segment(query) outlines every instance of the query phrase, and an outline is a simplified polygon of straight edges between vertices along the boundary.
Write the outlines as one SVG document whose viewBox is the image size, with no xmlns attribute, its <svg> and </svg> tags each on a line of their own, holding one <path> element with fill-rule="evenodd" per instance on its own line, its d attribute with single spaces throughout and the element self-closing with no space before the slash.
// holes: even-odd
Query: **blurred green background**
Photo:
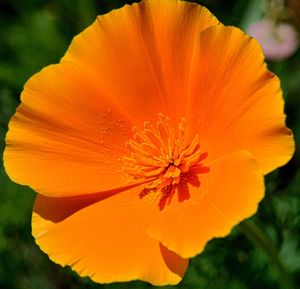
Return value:
<svg viewBox="0 0 300 289">
<path fill-rule="evenodd" d="M 8 122 L 19 102 L 19 97 L 22 87 L 28 78 L 45 66 L 59 61 L 73 37 L 94 21 L 96 16 L 124 5 L 126 1 L 106 0 L 0 0 L 0 151 L 3 152 L 5 135 Z M 46 255 L 39 250 L 32 237 L 30 223 L 32 205 L 35 193 L 28 188 L 12 183 L 6 175 L 1 162 L 0 165 L 0 289 L 103 288 L 107 289 L 136 288 L 149 288 L 154 286 L 141 282 L 103 285 L 93 283 L 87 278 L 80 278 L 68 268 L 63 268 L 51 262 Z M 192 260 L 186 275 L 181 283 L 174 288 L 228 288 L 233 289 L 292 288 L 290 284 L 279 283 L 280 277 L 276 268 L 259 247 L 253 245 L 236 227 L 227 238 L 211 240 L 203 253 Z M 259 226 L 273 244 L 278 252 L 282 268 L 289 277 L 294 280 L 294 288 L 300 288 L 300 165 L 299 151 L 289 164 L 266 177 L 267 194 L 252 221 Z M 294 131 L 296 142 L 300 144 L 300 51 L 298 50 L 292 57 L 281 61 L 269 61 L 268 65 L 281 79 L 285 97 L 288 126 Z M 262 15 L 261 1 L 230 0 L 226 1 L 208 0 L 197 2 L 207 6 L 224 24 L 244 27 Z M 300 1 L 288 1 L 287 20 L 297 27 L 300 21 Z M 171 285 L 163 288 L 173 288 Z"/>
</svg>

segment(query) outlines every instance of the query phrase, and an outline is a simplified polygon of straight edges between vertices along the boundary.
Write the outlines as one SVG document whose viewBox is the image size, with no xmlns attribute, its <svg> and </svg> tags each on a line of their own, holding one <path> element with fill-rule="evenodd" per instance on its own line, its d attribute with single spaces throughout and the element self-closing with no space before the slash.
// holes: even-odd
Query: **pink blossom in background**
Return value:
<svg viewBox="0 0 300 289">
<path fill-rule="evenodd" d="M 287 58 L 293 54 L 297 50 L 298 44 L 298 36 L 296 31 L 294 27 L 289 24 L 284 22 L 276 23 L 270 19 L 266 18 L 253 23 L 248 27 L 247 31 L 252 37 L 256 38 L 261 45 L 263 49 L 266 58 L 272 60 L 279 60 Z"/>
</svg>

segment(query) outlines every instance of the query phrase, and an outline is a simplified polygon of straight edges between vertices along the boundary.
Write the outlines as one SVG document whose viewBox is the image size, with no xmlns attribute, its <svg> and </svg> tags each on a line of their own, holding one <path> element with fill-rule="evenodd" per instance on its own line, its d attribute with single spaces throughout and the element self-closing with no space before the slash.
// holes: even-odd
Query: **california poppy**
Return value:
<svg viewBox="0 0 300 289">
<path fill-rule="evenodd" d="M 207 9 L 199 5 L 175 0 L 145 0 L 98 17 L 96 22 L 75 38 L 59 64 L 48 66 L 28 81 L 21 96 L 21 103 L 10 122 L 4 158 L 6 171 L 15 182 L 28 185 L 38 192 L 33 211 L 32 232 L 38 245 L 53 261 L 62 265 L 69 265 L 82 276 L 88 276 L 101 283 L 139 279 L 158 285 L 179 283 L 186 269 L 189 258 L 201 252 L 208 240 L 228 234 L 234 225 L 255 213 L 264 193 L 263 175 L 286 163 L 294 151 L 294 141 L 286 125 L 279 79 L 267 70 L 262 51 L 257 42 L 236 28 L 223 26 Z"/>
</svg>

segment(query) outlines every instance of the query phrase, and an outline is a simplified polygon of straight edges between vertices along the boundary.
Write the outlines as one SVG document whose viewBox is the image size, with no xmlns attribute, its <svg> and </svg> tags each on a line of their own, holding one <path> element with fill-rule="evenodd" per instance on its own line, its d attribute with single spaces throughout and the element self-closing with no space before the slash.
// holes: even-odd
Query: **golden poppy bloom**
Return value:
<svg viewBox="0 0 300 289">
<path fill-rule="evenodd" d="M 294 144 L 290 131 L 286 128 L 282 94 L 278 78 L 267 70 L 262 51 L 257 42 L 236 28 L 223 26 L 207 9 L 196 4 L 174 0 L 145 0 L 98 17 L 96 22 L 75 38 L 59 64 L 48 66 L 29 80 L 21 96 L 21 104 L 10 122 L 4 159 L 6 171 L 15 182 L 28 185 L 38 192 L 34 207 L 32 222 L 32 232 L 38 245 L 53 261 L 62 265 L 69 265 L 82 276 L 88 276 L 101 283 L 139 279 L 158 285 L 179 283 L 186 269 L 190 258 L 201 252 L 208 240 L 228 234 L 234 225 L 255 213 L 264 193 L 263 175 L 285 164 L 293 154 Z"/>
</svg>

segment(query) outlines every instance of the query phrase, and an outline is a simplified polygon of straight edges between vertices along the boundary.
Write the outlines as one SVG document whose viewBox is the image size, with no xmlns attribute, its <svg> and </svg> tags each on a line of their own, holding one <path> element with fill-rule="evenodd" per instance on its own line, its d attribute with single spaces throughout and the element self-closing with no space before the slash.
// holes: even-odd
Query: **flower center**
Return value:
<svg viewBox="0 0 300 289">
<path fill-rule="evenodd" d="M 123 157 L 124 171 L 129 175 L 135 179 L 145 180 L 144 191 L 140 194 L 141 198 L 150 192 L 161 192 L 160 196 L 161 200 L 169 197 L 173 194 L 176 187 L 182 183 L 186 183 L 188 178 L 188 172 L 193 168 L 200 168 L 199 172 L 208 172 L 207 168 L 200 163 L 207 157 L 207 153 L 202 153 L 200 149 L 199 140 L 199 135 L 195 136 L 189 145 L 185 145 L 186 119 L 182 117 L 176 132 L 174 129 L 169 118 L 162 114 L 159 114 L 159 119 L 155 127 L 146 121 L 143 130 L 133 127 L 134 137 L 126 143 L 127 148 L 131 151 L 131 156 Z"/>
</svg>

